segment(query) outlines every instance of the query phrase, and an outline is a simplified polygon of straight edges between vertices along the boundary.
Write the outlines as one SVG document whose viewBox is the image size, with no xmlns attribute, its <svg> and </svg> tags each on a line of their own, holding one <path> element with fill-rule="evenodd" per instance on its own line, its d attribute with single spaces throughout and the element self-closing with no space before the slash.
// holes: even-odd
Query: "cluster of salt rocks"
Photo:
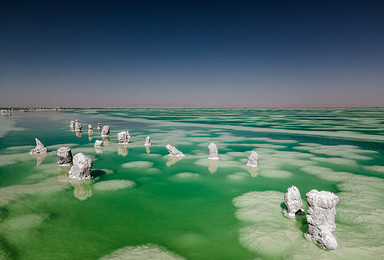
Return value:
<svg viewBox="0 0 384 260">
<path fill-rule="evenodd" d="M 337 249 L 338 245 L 336 238 L 334 234 L 336 227 L 335 221 L 336 209 L 336 205 L 338 204 L 339 200 L 338 196 L 331 192 L 325 191 L 320 191 L 313 189 L 306 194 L 306 197 L 309 207 L 306 217 L 308 224 L 308 235 L 323 248 L 333 250 Z M 296 186 L 291 186 L 288 190 L 284 197 L 285 204 L 286 204 L 289 217 L 302 216 L 306 214 L 302 208 L 303 204 L 301 198 L 300 192 Z"/>
<path fill-rule="evenodd" d="M 308 224 L 308 235 L 323 248 L 334 250 L 338 248 L 338 244 L 334 234 L 336 228 L 335 221 L 336 209 L 339 199 L 335 194 L 327 191 L 318 191 L 314 189 L 306 194 L 306 198 L 309 206 L 308 212 L 306 216 Z M 76 154 L 73 158 L 70 147 L 62 147 L 57 150 L 58 162 L 59 166 L 68 166 L 74 163 L 69 172 L 69 177 L 74 179 L 85 180 L 91 178 L 91 170 L 93 163 L 91 158 L 81 153 Z M 303 204 L 301 198 L 300 192 L 296 186 L 291 186 L 283 198 L 287 207 L 287 214 L 289 217 L 304 216 Z M 47 148 L 35 137 L 36 147 L 30 151 L 31 155 L 47 153 Z M 257 152 L 252 151 L 247 160 L 246 165 L 250 167 L 257 167 L 259 159 Z M 217 147 L 214 143 L 210 143 L 208 147 L 210 160 L 219 160 Z M 129 143 L 130 136 L 128 131 L 124 131 L 117 134 L 119 144 L 125 145 Z M 166 148 L 169 152 L 171 157 L 184 157 L 185 155 L 174 146 L 167 144 Z M 76 120 L 70 122 L 70 127 L 77 131 L 81 131 L 82 124 Z M 103 126 L 101 133 L 101 137 L 109 137 L 110 131 L 109 126 Z M 99 148 L 103 146 L 103 140 L 96 140 L 95 147 Z M 144 145 L 147 147 L 151 145 L 150 137 L 148 135 Z M 88 133 L 93 135 L 93 129 L 91 125 L 88 125 Z M 99 122 L 97 129 L 100 131 L 101 126 Z"/>
</svg>

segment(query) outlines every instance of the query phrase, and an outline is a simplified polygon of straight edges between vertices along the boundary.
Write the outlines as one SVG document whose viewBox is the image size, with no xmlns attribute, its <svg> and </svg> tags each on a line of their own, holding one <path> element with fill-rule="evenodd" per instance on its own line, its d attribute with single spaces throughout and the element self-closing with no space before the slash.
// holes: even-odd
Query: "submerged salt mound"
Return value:
<svg viewBox="0 0 384 260">
<path fill-rule="evenodd" d="M 93 185 L 94 190 L 107 191 L 111 191 L 123 189 L 130 188 L 134 187 L 136 184 L 135 182 L 128 180 L 107 180 L 109 181 L 105 181 L 99 182 Z"/>
<path fill-rule="evenodd" d="M 340 199 L 334 194 L 330 192 L 326 191 L 318 191 L 314 189 L 307 193 L 306 196 L 309 207 L 307 216 L 308 228 L 308 233 L 312 238 L 316 242 L 323 248 L 335 250 L 339 246 L 334 235 L 336 227 L 335 223 L 336 207 Z"/>
<path fill-rule="evenodd" d="M 178 173 L 173 176 L 172 175 L 172 179 L 179 181 L 189 181 L 198 180 L 201 176 L 199 174 L 188 172 L 181 172 L 183 173 Z"/>
<path fill-rule="evenodd" d="M 129 246 L 119 249 L 115 251 L 109 255 L 103 257 L 99 260 L 118 260 L 122 259 L 133 260 L 154 259 L 159 260 L 178 260 L 185 259 L 180 256 L 166 249 L 166 248 L 151 244 L 136 246 Z"/>
<path fill-rule="evenodd" d="M 284 258 L 283 255 L 292 248 L 293 244 L 306 242 L 304 241 L 300 228 L 295 221 L 291 221 L 283 216 L 280 205 L 284 194 L 276 191 L 266 191 L 262 192 L 250 192 L 233 199 L 234 206 L 238 208 L 235 214 L 236 218 L 247 223 L 248 225 L 240 229 L 239 234 L 240 243 L 246 248 L 252 251 L 262 255 L 267 259 L 277 259 Z"/>
<path fill-rule="evenodd" d="M 47 153 L 47 148 L 43 145 L 39 139 L 35 138 L 36 146 L 36 147 L 32 149 L 32 150 L 28 153 L 32 155 L 34 154 Z"/>
<path fill-rule="evenodd" d="M 145 161 L 132 161 L 134 162 L 125 163 L 121 165 L 122 167 L 127 168 L 144 168 L 151 167 L 153 166 L 153 162 Z"/>
</svg>

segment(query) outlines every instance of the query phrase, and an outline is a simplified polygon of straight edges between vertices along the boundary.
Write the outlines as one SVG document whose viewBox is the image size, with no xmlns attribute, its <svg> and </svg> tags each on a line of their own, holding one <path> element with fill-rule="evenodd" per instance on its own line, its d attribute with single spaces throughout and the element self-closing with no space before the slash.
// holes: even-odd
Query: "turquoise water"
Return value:
<svg viewBox="0 0 384 260">
<path fill-rule="evenodd" d="M 153 257 L 160 259 L 359 259 L 381 259 L 384 252 L 384 109 L 283 109 L 261 110 L 165 109 L 85 109 L 73 111 L 13 112 L 12 117 L 0 117 L 0 259 L 143 259 Z M 306 211 L 305 193 L 313 189 L 332 191 L 340 197 L 336 218 L 338 249 L 334 251 L 323 250 L 305 237 L 307 226 L 305 218 L 293 220 L 284 217 L 284 194 L 291 185 L 299 187 Z M 59 169 L 56 163 L 56 150 L 62 146 L 70 146 L 74 155 L 81 152 L 93 158 L 92 180 L 82 182 L 70 180 L 67 174 L 68 168 Z M 111 140 L 99 153 L 93 148 L 94 141 L 101 138 L 96 128 L 98 122 L 111 127 Z M 38 137 L 49 150 L 45 158 L 34 158 L 27 153 L 34 147 L 34 137 Z M 178 161 L 171 161 L 165 148 L 169 142 L 187 155 Z M 256 171 L 245 166 L 246 159 L 253 149 L 260 155 L 259 167 Z M 216 165 L 207 159 L 209 142 L 217 143 L 220 159 Z M 116 134 L 127 129 L 132 136 L 126 149 L 118 146 Z M 83 135 L 79 137 L 69 129 L 69 121 L 79 119 L 83 124 Z M 93 124 L 95 133 L 91 141 L 87 133 L 87 124 Z M 144 145 L 146 135 L 151 137 L 152 145 L 148 152 Z"/>
</svg>

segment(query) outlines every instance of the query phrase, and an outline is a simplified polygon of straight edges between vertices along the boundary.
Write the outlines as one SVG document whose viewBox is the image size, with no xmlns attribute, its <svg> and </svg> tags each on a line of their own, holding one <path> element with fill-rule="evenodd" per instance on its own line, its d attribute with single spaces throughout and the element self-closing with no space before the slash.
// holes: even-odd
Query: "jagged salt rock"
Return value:
<svg viewBox="0 0 384 260">
<path fill-rule="evenodd" d="M 185 156 L 182 152 L 177 149 L 176 147 L 169 144 L 168 145 L 167 143 L 166 148 L 169 152 L 170 154 L 168 155 L 173 156 L 181 157 Z"/>
<path fill-rule="evenodd" d="M 88 127 L 88 133 L 89 135 L 93 135 L 94 133 L 93 128 L 91 124 L 89 124 Z"/>
<path fill-rule="evenodd" d="M 308 232 L 309 236 L 323 248 L 334 250 L 338 248 L 338 244 L 334 234 L 336 227 L 335 220 L 336 210 L 336 206 L 339 202 L 339 198 L 334 193 L 326 191 L 319 191 L 314 189 L 306 194 L 307 201 L 309 206 L 308 212 L 306 217 L 308 224 Z"/>
<path fill-rule="evenodd" d="M 151 146 L 151 139 L 148 135 L 146 138 L 145 144 L 143 145 L 147 146 Z"/>
<path fill-rule="evenodd" d="M 217 147 L 214 143 L 210 143 L 208 147 L 209 151 L 209 154 L 208 159 L 218 160 L 219 159 L 218 155 L 218 151 Z"/>
<path fill-rule="evenodd" d="M 286 205 L 288 209 L 288 216 L 293 217 L 295 217 L 297 215 L 303 215 L 304 211 L 302 208 L 303 205 L 301 197 L 299 190 L 296 186 L 290 186 L 292 187 L 288 188 L 287 193 L 285 193 L 284 200 Z"/>
<path fill-rule="evenodd" d="M 70 129 L 74 129 L 75 127 L 75 121 L 71 120 L 73 121 L 70 121 Z"/>
<path fill-rule="evenodd" d="M 252 151 L 247 160 L 246 164 L 247 166 L 256 167 L 258 166 L 259 157 L 256 151 Z"/>
<path fill-rule="evenodd" d="M 30 150 L 29 154 L 36 154 L 43 153 L 47 153 L 47 149 L 36 137 L 35 139 L 36 143 L 36 147 Z"/>
<path fill-rule="evenodd" d="M 102 137 L 108 137 L 110 134 L 110 127 L 108 126 L 103 126 L 101 134 Z"/>
<path fill-rule="evenodd" d="M 90 179 L 91 177 L 91 170 L 93 163 L 91 158 L 87 156 L 82 153 L 77 153 L 73 158 L 73 165 L 70 170 L 69 173 L 69 177 L 75 179 Z"/>
<path fill-rule="evenodd" d="M 69 166 L 72 162 L 72 156 L 71 149 L 68 147 L 62 147 L 57 150 L 57 162 L 59 165 L 60 166 Z"/>
<path fill-rule="evenodd" d="M 99 132 L 102 128 L 100 123 L 98 123 L 97 129 Z"/>
<path fill-rule="evenodd" d="M 77 121 L 77 123 L 75 120 L 75 131 L 77 132 L 81 131 L 82 128 L 82 124 Z"/>
<path fill-rule="evenodd" d="M 129 132 L 127 131 L 123 131 L 117 134 L 118 142 L 120 144 L 128 144 L 130 137 Z"/>
<path fill-rule="evenodd" d="M 94 146 L 95 147 L 103 147 L 103 141 L 101 140 L 96 140 Z"/>
</svg>

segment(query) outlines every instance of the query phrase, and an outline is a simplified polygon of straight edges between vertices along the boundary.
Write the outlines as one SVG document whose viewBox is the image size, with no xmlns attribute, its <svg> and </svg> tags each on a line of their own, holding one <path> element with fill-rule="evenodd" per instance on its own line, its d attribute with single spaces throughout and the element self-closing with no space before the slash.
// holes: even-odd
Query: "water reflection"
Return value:
<svg viewBox="0 0 384 260">
<path fill-rule="evenodd" d="M 127 156 L 128 154 L 128 144 L 119 144 L 118 147 L 118 155 Z"/>
<path fill-rule="evenodd" d="M 256 177 L 258 174 L 258 167 L 253 167 L 248 165 L 247 167 L 249 172 L 252 177 Z"/>
<path fill-rule="evenodd" d="M 47 153 L 39 153 L 37 154 L 31 154 L 32 157 L 36 159 L 37 163 L 36 162 L 36 166 L 38 166 L 43 162 L 47 155 Z"/>
<path fill-rule="evenodd" d="M 89 141 L 92 141 L 93 137 L 93 132 L 92 134 L 88 134 L 88 137 Z"/>
<path fill-rule="evenodd" d="M 103 148 L 101 147 L 93 147 L 95 148 L 95 152 L 98 154 L 104 153 L 103 152 Z"/>
<path fill-rule="evenodd" d="M 85 200 L 93 195 L 92 191 L 91 180 L 81 180 L 71 179 L 70 182 L 74 188 L 74 195 L 77 199 L 81 200 Z"/>
<path fill-rule="evenodd" d="M 209 159 L 209 164 L 208 169 L 210 172 L 212 174 L 217 171 L 218 165 L 218 160 L 214 159 Z"/>
<path fill-rule="evenodd" d="M 107 137 L 102 137 L 102 138 L 104 145 L 104 146 L 108 146 L 110 143 L 110 137 L 109 136 Z"/>
<path fill-rule="evenodd" d="M 75 197 L 80 200 L 85 200 L 93 195 L 92 191 L 91 180 L 79 180 L 70 178 L 68 173 L 71 168 L 71 166 L 61 166 L 59 167 L 58 168 L 58 178 L 60 182 L 67 183 L 71 183 L 74 189 L 74 197 Z"/>
<path fill-rule="evenodd" d="M 166 161 L 166 166 L 169 167 L 175 164 L 179 161 L 185 157 L 179 156 L 170 156 L 167 162 Z"/>
<path fill-rule="evenodd" d="M 147 154 L 148 153 L 149 155 L 150 151 L 150 146 L 145 146 Z"/>
<path fill-rule="evenodd" d="M 81 138 L 83 134 L 82 131 L 76 131 L 76 136 L 80 138 L 80 136 Z"/>
</svg>

